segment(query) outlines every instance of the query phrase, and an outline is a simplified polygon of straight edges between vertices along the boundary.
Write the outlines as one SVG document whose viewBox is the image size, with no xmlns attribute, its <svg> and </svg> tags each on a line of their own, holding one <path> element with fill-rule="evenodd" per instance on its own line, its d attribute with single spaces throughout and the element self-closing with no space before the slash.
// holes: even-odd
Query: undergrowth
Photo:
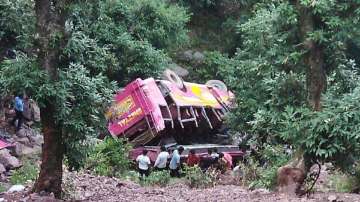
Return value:
<svg viewBox="0 0 360 202">
<path fill-rule="evenodd" d="M 130 169 L 131 161 L 128 156 L 131 146 L 121 139 L 115 139 L 111 137 L 106 137 L 103 141 L 97 144 L 89 153 L 86 163 L 85 168 L 99 175 L 113 177 L 120 177 Z"/>
<path fill-rule="evenodd" d="M 39 172 L 39 168 L 37 164 L 32 161 L 34 160 L 28 159 L 23 159 L 23 166 L 16 170 L 13 170 L 10 179 L 11 184 L 15 185 L 16 184 L 24 184 L 28 182 L 28 181 L 32 181 L 36 180 L 37 177 Z"/>
<path fill-rule="evenodd" d="M 199 166 L 195 166 L 193 167 L 185 167 L 184 172 L 185 170 L 185 174 L 186 184 L 191 188 L 204 188 L 213 187 L 216 183 L 216 181 L 218 174 L 217 170 L 209 169 L 205 172 L 202 171 Z"/>
<path fill-rule="evenodd" d="M 141 180 L 141 184 L 147 186 L 151 185 L 155 185 L 163 187 L 167 185 L 170 181 L 170 176 L 169 171 L 165 170 L 166 171 L 157 171 L 151 172 L 151 174 L 142 181 Z"/>
</svg>

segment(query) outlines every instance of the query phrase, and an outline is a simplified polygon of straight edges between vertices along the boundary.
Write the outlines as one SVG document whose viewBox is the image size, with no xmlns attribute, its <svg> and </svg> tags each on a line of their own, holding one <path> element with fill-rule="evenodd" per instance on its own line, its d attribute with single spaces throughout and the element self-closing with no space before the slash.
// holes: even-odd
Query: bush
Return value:
<svg viewBox="0 0 360 202">
<path fill-rule="evenodd" d="M 350 174 L 347 174 L 341 171 L 335 171 L 334 174 L 329 177 L 329 187 L 337 192 L 342 192 L 347 193 L 352 192 L 359 193 L 360 191 L 360 165 L 357 165 Z"/>
<path fill-rule="evenodd" d="M 259 159 L 255 159 L 254 157 L 249 157 L 246 164 L 240 164 L 243 173 L 242 184 L 248 186 L 251 188 L 264 188 L 271 189 L 275 188 L 276 184 L 277 171 L 279 167 L 280 167 L 290 160 L 290 155 L 286 154 L 281 146 L 265 145 L 263 150 L 258 152 L 262 158 L 260 161 L 263 161 L 263 165 L 259 164 Z"/>
<path fill-rule="evenodd" d="M 143 182 L 144 185 L 154 185 L 161 186 L 161 187 L 165 186 L 169 183 L 170 179 L 170 175 L 168 170 L 167 172 L 166 170 L 164 171 L 158 171 L 152 172 L 148 177 L 147 176 Z"/>
<path fill-rule="evenodd" d="M 12 184 L 14 185 L 19 184 L 24 184 L 28 181 L 32 181 L 36 180 L 37 177 L 39 172 L 39 168 L 37 164 L 28 159 L 27 159 L 23 161 L 23 166 L 20 168 L 16 170 L 14 170 L 10 178 L 11 185 Z"/>
<path fill-rule="evenodd" d="M 352 186 L 352 181 L 350 177 L 338 171 L 337 170 L 334 174 L 329 177 L 329 185 L 330 189 L 331 189 L 337 192 L 342 192 L 344 193 L 351 192 Z"/>
<path fill-rule="evenodd" d="M 186 182 L 186 184 L 191 188 L 206 188 L 214 186 L 216 182 L 217 177 L 219 173 L 218 171 L 211 169 L 207 169 L 209 170 L 204 173 L 198 166 L 193 166 L 195 167 L 186 167 L 185 170 L 186 178 L 185 176 Z"/>
<path fill-rule="evenodd" d="M 127 171 L 130 167 L 131 162 L 128 156 L 131 146 L 124 141 L 120 139 L 115 139 L 111 137 L 106 137 L 104 140 L 96 145 L 93 150 L 90 151 L 86 164 L 85 168 L 90 170 L 99 175 L 108 176 L 112 177 L 113 176 L 119 177 Z"/>
</svg>

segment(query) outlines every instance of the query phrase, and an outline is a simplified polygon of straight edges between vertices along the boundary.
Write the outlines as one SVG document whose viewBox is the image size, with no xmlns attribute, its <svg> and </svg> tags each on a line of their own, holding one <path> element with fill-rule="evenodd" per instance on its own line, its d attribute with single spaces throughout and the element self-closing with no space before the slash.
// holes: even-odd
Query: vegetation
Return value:
<svg viewBox="0 0 360 202">
<path fill-rule="evenodd" d="M 195 167 L 186 167 L 184 172 L 185 176 L 186 182 L 190 188 L 206 188 L 214 186 L 216 182 L 216 178 L 218 174 L 219 173 L 215 170 L 210 169 L 206 172 L 205 173 L 197 166 L 193 166 Z"/>
<path fill-rule="evenodd" d="M 119 139 L 115 139 L 111 137 L 106 137 L 103 141 L 95 145 L 95 146 L 89 153 L 86 164 L 85 168 L 94 171 L 95 174 L 106 176 L 111 176 L 109 177 L 115 176 L 119 177 L 126 173 L 130 169 L 131 162 L 128 156 L 131 146 L 124 141 Z"/>
<path fill-rule="evenodd" d="M 153 171 L 155 172 L 151 172 L 151 174 L 147 177 L 146 177 L 142 183 L 147 186 L 154 185 L 163 187 L 167 185 L 170 181 L 170 175 L 169 171 Z"/>
<path fill-rule="evenodd" d="M 11 176 L 10 178 L 10 182 L 12 185 L 25 184 L 32 181 L 36 180 L 36 179 L 38 176 L 39 172 L 39 168 L 33 161 L 29 159 L 25 159 L 23 162 L 23 166 L 18 169 L 13 171 Z"/>
<path fill-rule="evenodd" d="M 356 168 L 360 155 L 360 114 L 358 103 L 360 96 L 359 63 L 360 1 L 319 0 L 315 1 L 305 0 L 201 0 L 197 1 L 181 0 L 86 0 L 82 1 L 0 0 L 0 92 L 0 96 L 8 96 L 18 92 L 25 92 L 41 104 L 41 124 L 45 139 L 40 172 L 34 191 L 39 192 L 45 190 L 53 192 L 59 198 L 61 193 L 62 165 L 64 158 L 71 169 L 79 169 L 84 165 L 99 174 L 113 176 L 120 174 L 129 166 L 126 155 L 129 148 L 122 142 L 109 138 L 89 152 L 88 148 L 93 145 L 90 139 L 106 133 L 104 112 L 117 88 L 138 77 L 157 77 L 171 62 L 178 62 L 177 56 L 182 50 L 189 49 L 204 52 L 204 60 L 200 63 L 184 63 L 191 72 L 189 80 L 200 82 L 215 78 L 223 80 L 237 96 L 237 108 L 230 114 L 228 122 L 232 130 L 238 134 L 251 134 L 251 138 L 243 143 L 257 148 L 258 153 L 244 169 L 246 184 L 256 187 L 273 187 L 276 169 L 292 157 L 288 155 L 273 156 L 281 151 L 284 145 L 289 145 L 306 160 L 306 172 L 315 163 L 331 162 L 343 172 L 358 179 Z M 214 184 L 211 175 L 201 173 L 198 168 L 189 168 L 187 180 L 190 186 L 201 187 Z M 155 173 L 150 180 L 157 184 L 166 183 L 167 176 L 163 173 Z M 7 57 L 7 50 L 15 50 L 16 59 Z"/>
</svg>

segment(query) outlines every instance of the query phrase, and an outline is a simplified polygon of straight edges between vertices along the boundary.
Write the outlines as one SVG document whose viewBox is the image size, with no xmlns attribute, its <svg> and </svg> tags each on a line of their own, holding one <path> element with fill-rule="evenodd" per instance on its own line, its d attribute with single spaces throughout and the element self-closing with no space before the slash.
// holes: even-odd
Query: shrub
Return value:
<svg viewBox="0 0 360 202">
<path fill-rule="evenodd" d="M 99 175 L 108 176 L 114 176 L 119 177 L 123 174 L 129 169 L 131 162 L 128 156 L 129 151 L 132 147 L 123 140 L 119 139 L 115 139 L 111 137 L 106 137 L 104 140 L 96 145 L 93 150 L 90 151 L 85 167 L 90 170 Z"/>
<path fill-rule="evenodd" d="M 15 185 L 16 184 L 24 184 L 28 181 L 34 181 L 37 177 L 39 172 L 39 168 L 37 164 L 28 159 L 27 159 L 23 161 L 23 166 L 20 168 L 16 170 L 14 170 L 10 178 L 10 180 L 11 184 Z"/>
<path fill-rule="evenodd" d="M 249 186 L 249 188 L 264 188 L 271 189 L 275 188 L 276 184 L 277 169 L 284 164 L 289 161 L 290 155 L 286 154 L 281 146 L 265 145 L 263 150 L 259 152 L 261 157 L 262 157 L 261 161 L 264 161 L 263 165 L 260 165 L 259 160 L 252 157 L 248 157 L 246 164 L 242 163 L 240 166 L 243 174 L 242 183 L 244 185 Z"/>
<path fill-rule="evenodd" d="M 347 193 L 352 192 L 359 193 L 360 191 L 360 165 L 357 165 L 353 170 L 352 172 L 347 174 L 341 171 L 335 171 L 334 174 L 329 177 L 329 187 L 337 192 L 343 192 Z"/>
<path fill-rule="evenodd" d="M 351 192 L 352 186 L 352 181 L 350 177 L 339 171 L 336 171 L 333 175 L 329 176 L 329 185 L 330 189 L 331 189 L 337 192 Z"/>
<path fill-rule="evenodd" d="M 153 185 L 162 186 L 162 187 L 167 185 L 168 184 L 170 180 L 170 176 L 169 171 L 165 171 L 167 170 L 163 171 L 157 171 L 153 172 L 143 181 L 143 185 Z"/>
<path fill-rule="evenodd" d="M 198 166 L 193 166 L 195 167 L 186 167 L 185 170 L 186 178 L 185 176 L 186 182 L 186 184 L 191 188 L 204 188 L 211 187 L 215 185 L 218 174 L 219 174 L 218 171 L 211 169 L 207 169 L 209 170 L 204 173 Z"/>
</svg>

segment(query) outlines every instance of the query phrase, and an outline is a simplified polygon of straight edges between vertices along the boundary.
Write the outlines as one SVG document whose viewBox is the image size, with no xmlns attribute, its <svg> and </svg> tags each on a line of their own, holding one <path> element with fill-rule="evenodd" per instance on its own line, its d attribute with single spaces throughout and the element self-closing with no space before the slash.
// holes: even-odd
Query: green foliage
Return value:
<svg viewBox="0 0 360 202">
<path fill-rule="evenodd" d="M 1 0 L 0 3 L 0 41 L 4 40 L 7 44 L 6 45 L 14 46 L 16 45 L 20 48 L 24 49 L 25 48 L 31 48 L 34 37 L 35 25 L 35 14 L 33 9 L 34 5 L 34 1 L 30 0 Z"/>
<path fill-rule="evenodd" d="M 92 170 L 95 174 L 106 176 L 114 176 L 119 177 L 127 171 L 130 167 L 131 162 L 128 156 L 131 146 L 124 141 L 125 140 L 115 139 L 111 137 L 106 137 L 103 141 L 95 145 L 92 151 L 90 151 L 86 164 L 86 169 Z"/>
<path fill-rule="evenodd" d="M 185 24 L 189 20 L 189 16 L 184 8 L 168 2 L 164 0 L 141 0 L 111 1 L 107 0 L 105 1 L 97 1 L 81 2 L 73 6 L 71 21 L 74 32 L 65 52 L 70 61 L 84 65 L 92 71 L 97 73 L 102 72 L 107 75 L 110 79 L 118 81 L 119 85 L 124 85 L 130 81 L 138 77 L 145 78 L 150 76 L 157 77 L 167 66 L 170 59 L 164 51 L 186 44 L 187 38 Z M 83 10 L 84 5 L 90 9 Z"/>
<path fill-rule="evenodd" d="M 189 16 L 187 12 L 184 7 L 181 7 L 176 4 L 171 4 L 164 0 L 138 0 L 134 2 L 133 0 L 126 0 L 124 6 L 128 8 L 131 15 L 128 20 L 131 21 L 130 28 L 131 26 L 132 31 L 130 32 L 140 40 L 147 39 L 154 47 L 159 49 L 172 48 L 176 48 L 180 45 L 183 45 L 188 39 L 187 34 L 187 30 L 183 28 L 189 20 Z"/>
<path fill-rule="evenodd" d="M 290 159 L 290 155 L 285 153 L 283 147 L 280 145 L 274 145 L 266 144 L 262 150 L 258 151 L 261 158 L 260 160 L 254 156 L 250 156 L 246 159 L 248 163 L 240 163 L 240 168 L 243 174 L 243 176 L 241 180 L 243 185 L 247 185 L 251 188 L 261 188 L 274 189 L 276 186 L 276 182 L 277 172 L 278 168 L 284 165 Z"/>
<path fill-rule="evenodd" d="M 16 60 L 6 60 L 0 63 L 0 93 L 3 95 L 11 95 L 11 93 L 25 92 L 25 91 L 29 94 L 34 94 L 38 91 L 38 87 L 43 85 L 46 81 L 46 77 L 44 72 L 38 69 L 34 59 L 27 56 L 25 54 L 19 53 Z"/>
<path fill-rule="evenodd" d="M 280 132 L 282 138 L 291 142 L 304 149 L 306 154 L 316 161 L 317 160 L 322 162 L 327 161 L 331 161 L 342 168 L 346 170 L 353 165 L 354 161 L 359 157 L 360 146 L 357 140 L 360 138 L 359 133 L 359 126 L 360 124 L 358 104 L 357 100 L 360 99 L 360 88 L 356 87 L 351 93 L 344 94 L 339 98 L 334 98 L 330 96 L 325 100 L 322 111 L 318 112 L 314 112 L 307 109 L 296 109 L 287 107 L 280 122 L 282 127 Z"/>
<path fill-rule="evenodd" d="M 188 78 L 198 83 L 205 83 L 206 81 L 215 79 L 219 80 L 223 80 L 223 78 L 221 74 L 220 75 L 220 70 L 227 67 L 227 66 L 231 64 L 231 62 L 227 56 L 217 51 L 212 51 L 214 52 L 205 52 L 204 54 L 205 58 L 203 62 L 200 64 L 195 64 L 196 67 L 194 68 L 193 73 L 189 76 L 193 75 L 192 78 Z"/>
<path fill-rule="evenodd" d="M 117 85 L 110 81 L 118 81 L 118 84 L 123 85 L 136 78 L 140 77 L 145 78 L 150 76 L 157 77 L 168 64 L 170 59 L 164 51 L 174 46 L 178 47 L 187 41 L 185 24 L 190 19 L 186 9 L 163 0 L 116 1 L 111 0 L 97 1 L 88 0 L 76 2 L 68 5 L 70 16 L 66 23 L 66 30 L 70 35 L 62 36 L 55 33 L 50 40 L 53 45 L 58 44 L 60 38 L 69 37 L 69 40 L 61 55 L 58 70 L 59 79 L 55 81 L 48 79 L 48 75 L 40 69 L 32 54 L 37 48 L 26 50 L 27 55 L 19 51 L 15 60 L 3 61 L 0 66 L 0 96 L 11 95 L 18 92 L 25 92 L 33 97 L 42 107 L 50 101 L 55 106 L 56 110 L 55 114 L 57 126 L 61 129 L 65 146 L 66 160 L 70 168 L 77 169 L 82 166 L 87 152 L 85 148 L 89 146 L 87 138 L 96 136 L 104 131 L 106 126 L 104 112 L 111 101 Z M 18 39 L 17 44 L 19 48 L 32 48 L 35 34 L 34 1 L 9 1 L 5 0 L 0 2 L 0 26 L 5 28 L 0 31 L 0 38 L 11 36 Z"/>
<path fill-rule="evenodd" d="M 354 181 L 348 176 L 344 174 L 339 171 L 336 172 L 329 176 L 329 187 L 335 191 L 338 192 L 348 193 L 352 191 Z"/>
<path fill-rule="evenodd" d="M 34 181 L 37 177 L 39 172 L 39 168 L 37 164 L 33 164 L 35 163 L 28 159 L 24 160 L 23 161 L 23 166 L 18 169 L 13 171 L 11 176 L 10 179 L 11 184 L 15 185 L 18 184 L 24 184 L 28 182 L 29 181 Z"/>
<path fill-rule="evenodd" d="M 191 188 L 206 188 L 214 186 L 216 182 L 216 180 L 218 173 L 216 170 L 210 169 L 204 173 L 198 166 L 194 166 L 192 167 L 187 167 L 186 166 L 184 174 L 185 173 L 186 184 Z"/>
<path fill-rule="evenodd" d="M 140 182 L 147 186 L 151 186 L 155 185 L 163 187 L 167 185 L 170 181 L 170 176 L 169 171 L 165 170 L 166 171 L 157 171 L 151 172 L 149 176 L 144 179 L 144 181 Z"/>
</svg>

